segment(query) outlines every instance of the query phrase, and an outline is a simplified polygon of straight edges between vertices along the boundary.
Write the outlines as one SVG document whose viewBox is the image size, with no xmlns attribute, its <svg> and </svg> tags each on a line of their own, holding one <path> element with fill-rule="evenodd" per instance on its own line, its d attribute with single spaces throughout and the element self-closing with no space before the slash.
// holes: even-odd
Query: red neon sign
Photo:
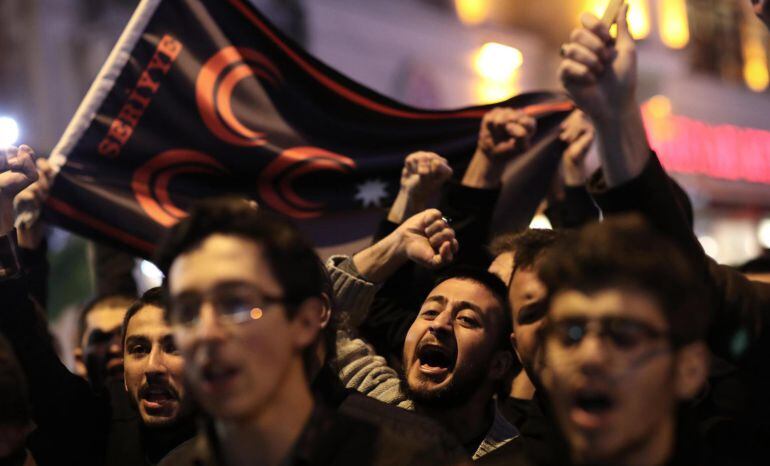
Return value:
<svg viewBox="0 0 770 466">
<path fill-rule="evenodd" d="M 644 119 L 651 145 L 656 151 L 662 163 L 667 170 L 673 172 L 703 175 L 714 178 L 770 184 L 770 132 L 728 125 L 713 126 L 690 118 L 674 115 L 655 115 L 647 104 L 643 108 Z"/>
</svg>

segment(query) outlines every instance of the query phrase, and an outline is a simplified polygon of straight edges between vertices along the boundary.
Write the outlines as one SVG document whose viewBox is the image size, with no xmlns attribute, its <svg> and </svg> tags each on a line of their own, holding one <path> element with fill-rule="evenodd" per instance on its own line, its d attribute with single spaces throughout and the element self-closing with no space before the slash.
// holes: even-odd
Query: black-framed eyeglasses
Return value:
<svg viewBox="0 0 770 466">
<path fill-rule="evenodd" d="M 543 329 L 546 338 L 552 338 L 563 347 L 577 347 L 587 334 L 592 332 L 609 342 L 617 349 L 623 351 L 630 351 L 649 343 L 665 339 L 670 339 L 670 333 L 656 328 L 648 323 L 636 319 L 625 317 L 606 317 L 599 319 L 590 319 L 582 317 L 570 317 L 547 322 Z"/>
<path fill-rule="evenodd" d="M 169 320 L 172 326 L 179 328 L 191 328 L 198 324 L 200 314 L 200 310 L 205 301 L 210 303 L 221 322 L 233 324 L 240 324 L 261 319 L 268 308 L 285 302 L 284 298 L 269 296 L 261 292 L 251 285 L 243 284 L 228 284 L 223 286 L 216 287 L 207 293 L 198 293 L 186 292 L 172 298 L 169 310 Z"/>
</svg>

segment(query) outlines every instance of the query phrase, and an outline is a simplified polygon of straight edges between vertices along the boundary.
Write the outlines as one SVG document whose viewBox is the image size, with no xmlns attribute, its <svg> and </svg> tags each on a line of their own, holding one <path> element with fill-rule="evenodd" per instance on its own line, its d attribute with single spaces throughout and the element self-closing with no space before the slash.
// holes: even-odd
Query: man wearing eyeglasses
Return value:
<svg viewBox="0 0 770 466">
<path fill-rule="evenodd" d="M 702 290 L 681 253 L 635 217 L 623 217 L 588 227 L 571 244 L 557 246 L 545 260 L 539 274 L 550 292 L 550 307 L 541 332 L 543 340 L 543 360 L 542 381 L 552 402 L 553 412 L 568 444 L 569 460 L 572 464 L 662 465 L 667 464 L 703 464 L 697 437 L 679 413 L 687 401 L 693 399 L 704 385 L 708 372 L 708 352 L 704 341 L 707 322 Z M 727 457 L 721 456 L 717 444 L 709 461 L 738 458 L 741 452 L 727 450 Z"/>
<path fill-rule="evenodd" d="M 166 271 L 171 302 L 169 318 L 178 347 L 185 360 L 185 374 L 189 389 L 208 416 L 202 433 L 170 454 L 161 464 L 168 465 L 361 465 L 442 465 L 452 463 L 453 455 L 430 433 L 404 424 L 400 431 L 386 418 L 392 414 L 373 406 L 384 418 L 375 423 L 369 414 L 331 406 L 311 389 L 314 352 L 320 330 L 330 323 L 327 272 L 312 248 L 289 223 L 233 199 L 217 199 L 197 204 L 186 219 L 174 228 L 161 249 L 158 264 Z"/>
</svg>

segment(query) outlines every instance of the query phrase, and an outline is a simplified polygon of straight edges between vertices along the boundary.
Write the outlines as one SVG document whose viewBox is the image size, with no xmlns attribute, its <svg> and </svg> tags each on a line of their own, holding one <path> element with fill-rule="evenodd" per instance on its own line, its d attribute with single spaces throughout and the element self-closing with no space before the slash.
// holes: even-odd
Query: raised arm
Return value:
<svg viewBox="0 0 770 466">
<path fill-rule="evenodd" d="M 69 372 L 59 359 L 54 349 L 43 315 L 29 298 L 26 280 L 23 276 L 11 277 L 5 276 L 0 282 L 0 329 L 12 345 L 27 378 L 34 409 L 34 420 L 37 426 L 30 439 L 30 448 L 40 466 L 59 464 L 64 465 L 93 464 L 101 460 L 100 439 L 105 429 L 104 406 L 96 395 L 92 393 L 86 381 Z M 37 179 L 34 154 L 26 145 L 17 149 L 11 149 L 8 157 L 3 157 L 3 166 L 0 172 L 0 236 L 14 235 L 13 198 Z M 12 260 L 13 254 L 4 254 L 2 261 Z M 2 263 L 2 268 L 6 269 L 14 264 Z"/>
<path fill-rule="evenodd" d="M 564 59 L 559 69 L 562 82 L 580 108 L 590 116 L 596 127 L 602 169 L 590 179 L 589 189 L 605 215 L 633 212 L 641 213 L 650 223 L 669 236 L 691 260 L 710 290 L 712 329 L 709 341 L 711 348 L 716 354 L 734 362 L 751 371 L 767 372 L 766 356 L 770 331 L 770 286 L 750 282 L 737 271 L 717 264 L 707 257 L 693 233 L 688 219 L 672 187 L 670 180 L 648 143 L 639 107 L 636 101 L 636 50 L 626 22 L 628 7 L 624 6 L 618 18 L 618 37 L 614 42 L 610 38 L 608 26 L 590 14 L 583 14 L 582 26 L 573 32 L 569 42 L 562 49 Z"/>
</svg>

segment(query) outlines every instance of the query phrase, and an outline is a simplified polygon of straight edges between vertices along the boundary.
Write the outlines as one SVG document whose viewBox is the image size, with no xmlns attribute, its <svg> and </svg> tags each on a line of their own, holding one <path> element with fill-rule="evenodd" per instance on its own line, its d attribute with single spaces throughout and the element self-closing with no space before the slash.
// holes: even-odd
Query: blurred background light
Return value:
<svg viewBox="0 0 770 466">
<path fill-rule="evenodd" d="M 689 43 L 690 37 L 686 0 L 659 0 L 658 9 L 659 32 L 661 40 L 667 47 L 674 49 L 682 49 Z"/>
<path fill-rule="evenodd" d="M 162 272 L 151 262 L 146 260 L 142 260 L 140 264 L 140 269 L 143 275 L 150 280 L 155 281 L 162 282 L 164 276 Z"/>
<path fill-rule="evenodd" d="M 649 36 L 651 27 L 649 10 L 649 0 L 629 0 L 629 24 L 631 33 L 634 38 L 638 40 L 647 38 Z M 603 16 L 609 2 L 609 0 L 585 0 L 583 11 L 588 11 L 600 18 Z"/>
<path fill-rule="evenodd" d="M 455 0 L 455 6 L 459 20 L 467 25 L 477 25 L 483 23 L 488 17 L 490 4 L 488 0 Z"/>
<path fill-rule="evenodd" d="M 703 248 L 706 254 L 718 261 L 720 250 L 719 243 L 713 237 L 706 235 L 698 236 L 698 240 Z"/>
<path fill-rule="evenodd" d="M 498 82 L 506 82 L 514 80 L 517 72 L 523 64 L 523 55 L 518 49 L 498 43 L 490 42 L 483 45 L 475 55 L 474 66 L 478 74 L 487 79 Z"/>
<path fill-rule="evenodd" d="M 0 117 L 0 147 L 5 147 L 13 145 L 17 143 L 19 138 L 20 132 L 18 124 L 13 118 L 7 117 Z"/>
<path fill-rule="evenodd" d="M 744 65 L 743 74 L 747 85 L 752 91 L 759 92 L 765 91 L 770 83 L 770 75 L 768 71 L 768 66 L 767 53 L 761 40 L 755 34 L 749 34 L 744 38 L 743 45 Z"/>
<path fill-rule="evenodd" d="M 757 236 L 760 243 L 762 247 L 766 249 L 770 249 L 770 218 L 764 218 L 759 224 L 757 230 Z"/>
<path fill-rule="evenodd" d="M 542 214 L 537 214 L 532 220 L 528 228 L 539 229 L 549 229 L 547 230 L 553 229 L 552 225 L 550 221 L 546 215 Z"/>
<path fill-rule="evenodd" d="M 520 91 L 518 85 L 520 70 L 523 64 L 523 54 L 516 48 L 490 41 L 477 50 L 473 59 L 473 67 L 480 78 L 475 85 L 475 97 L 482 104 L 495 103 L 508 99 Z"/>
<path fill-rule="evenodd" d="M 645 109 L 649 114 L 651 116 L 656 119 L 664 119 L 668 117 L 672 114 L 672 104 L 670 99 L 663 95 L 656 95 L 649 99 L 646 104 Z"/>
</svg>

